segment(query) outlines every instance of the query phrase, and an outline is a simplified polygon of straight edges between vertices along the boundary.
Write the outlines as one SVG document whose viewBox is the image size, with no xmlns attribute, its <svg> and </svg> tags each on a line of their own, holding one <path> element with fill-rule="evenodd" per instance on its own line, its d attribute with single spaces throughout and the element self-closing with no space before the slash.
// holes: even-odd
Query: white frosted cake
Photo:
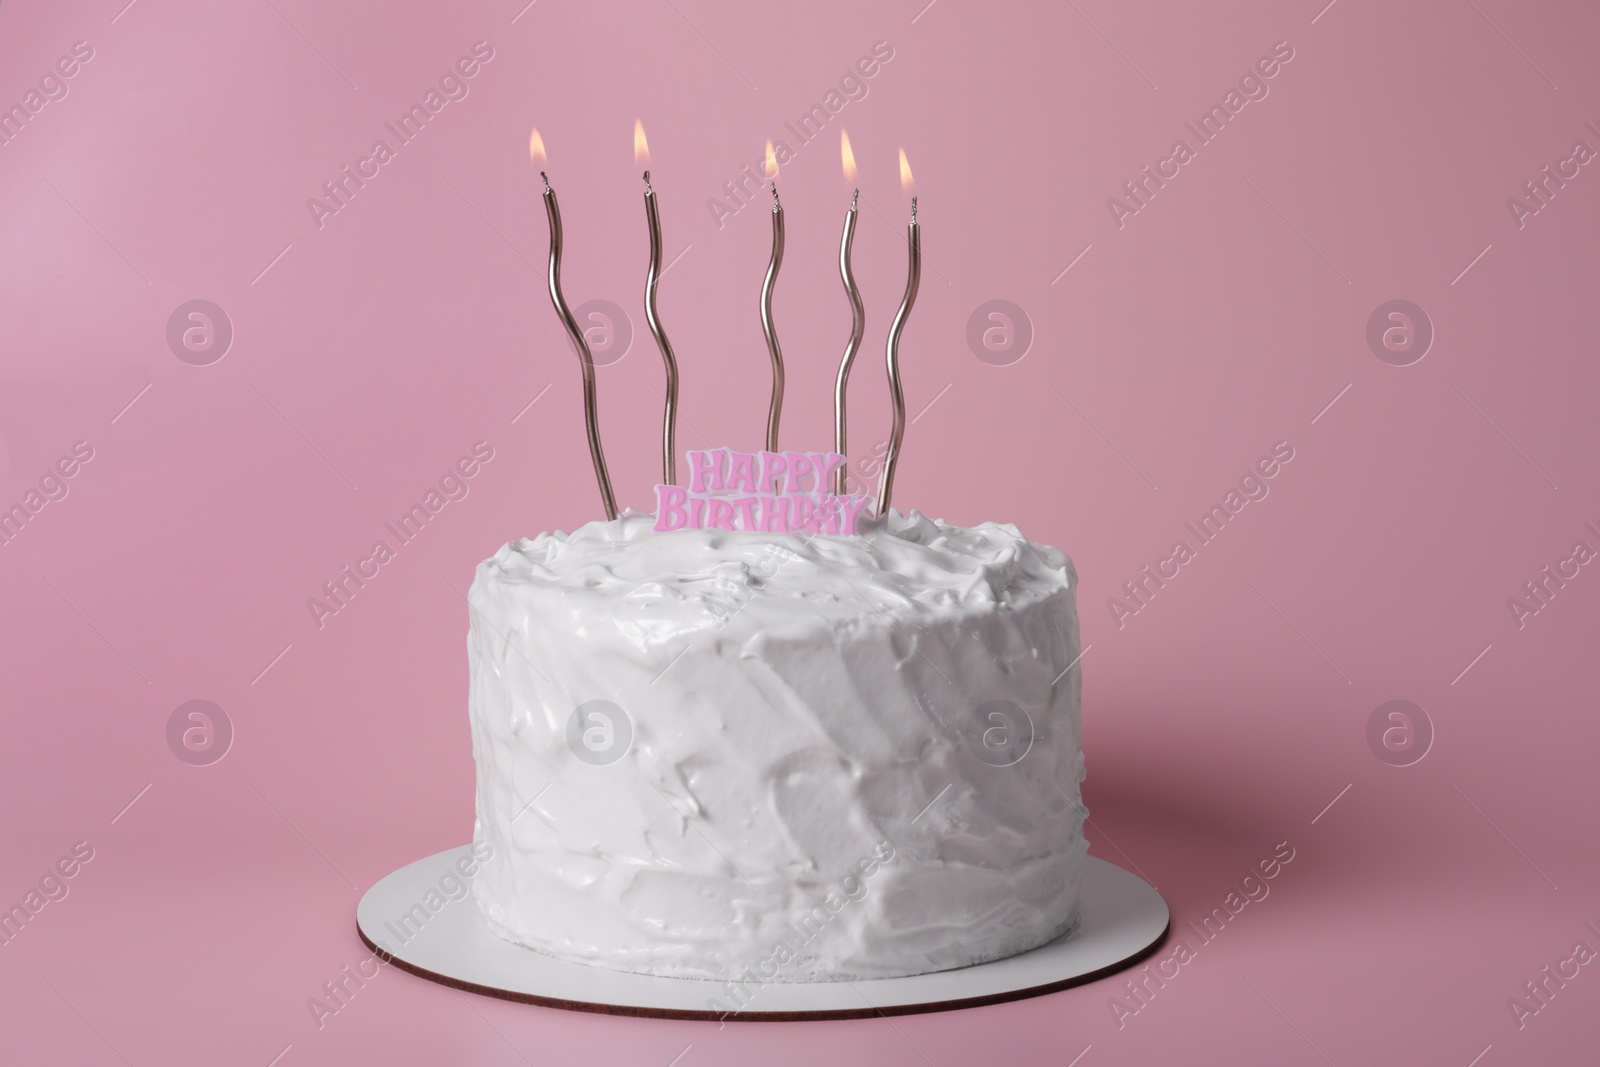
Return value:
<svg viewBox="0 0 1600 1067">
<path fill-rule="evenodd" d="M 858 536 L 697 529 L 654 532 L 652 516 L 630 512 L 617 519 L 510 543 L 479 566 L 470 594 L 470 714 L 477 773 L 475 841 L 494 848 L 472 888 L 487 924 L 503 938 L 562 959 L 653 975 L 791 982 L 906 975 L 967 966 L 1032 949 L 1072 929 L 1087 848 L 1082 827 L 1076 572 L 1062 551 L 1025 540 L 1014 526 L 986 523 L 969 529 L 896 511 Z"/>
</svg>

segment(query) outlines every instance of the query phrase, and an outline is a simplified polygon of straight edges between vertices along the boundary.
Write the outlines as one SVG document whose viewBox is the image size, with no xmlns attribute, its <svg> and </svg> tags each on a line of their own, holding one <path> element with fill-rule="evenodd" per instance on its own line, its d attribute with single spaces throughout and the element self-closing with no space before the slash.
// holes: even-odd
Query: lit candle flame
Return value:
<svg viewBox="0 0 1600 1067">
<path fill-rule="evenodd" d="M 536 168 L 546 167 L 548 159 L 543 140 L 538 130 L 535 128 L 531 131 L 529 146 L 531 160 Z"/>
<path fill-rule="evenodd" d="M 650 152 L 642 122 L 636 119 L 634 134 L 634 151 L 636 167 L 642 170 L 649 169 L 651 161 Z"/>
<path fill-rule="evenodd" d="M 766 180 L 773 181 L 778 175 L 779 169 L 773 142 L 768 139 L 766 146 L 763 175 Z"/>
<path fill-rule="evenodd" d="M 905 152 L 902 147 L 899 152 L 899 165 L 902 190 L 905 195 L 911 195 L 915 193 L 915 186 L 911 169 Z"/>
<path fill-rule="evenodd" d="M 844 176 L 847 182 L 853 186 L 858 184 L 858 171 L 851 143 L 846 132 L 841 129 L 841 153 Z"/>
</svg>

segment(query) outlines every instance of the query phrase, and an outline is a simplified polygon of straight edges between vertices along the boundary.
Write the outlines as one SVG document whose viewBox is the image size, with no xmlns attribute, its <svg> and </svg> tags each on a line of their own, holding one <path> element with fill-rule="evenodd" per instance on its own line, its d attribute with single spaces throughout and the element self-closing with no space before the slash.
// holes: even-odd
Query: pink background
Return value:
<svg viewBox="0 0 1600 1067">
<path fill-rule="evenodd" d="M 1586 567 L 1519 630 L 1506 601 L 1600 522 L 1593 301 L 1600 180 L 1589 165 L 1519 230 L 1505 202 L 1600 124 L 1599 15 L 1583 4 L 1298 2 L 976 5 L 954 0 L 764 6 L 701 0 L 318 4 L 305 0 L 7 0 L 0 9 L 0 105 L 10 106 L 81 39 L 95 55 L 0 153 L 0 503 L 9 508 L 80 439 L 95 455 L 0 553 L 4 738 L 0 745 L 0 903 L 10 906 L 79 840 L 96 855 L 0 954 L 0 1061 L 92 1064 L 617 1063 L 1482 1064 L 1593 1063 L 1600 967 L 1587 966 L 1519 1029 L 1506 1003 L 1599 923 L 1594 702 L 1600 569 Z M 633 316 L 633 350 L 600 372 L 603 428 L 620 501 L 646 508 L 656 475 L 660 364 L 640 314 L 646 238 L 630 129 L 646 123 L 670 256 L 660 306 L 683 366 L 682 448 L 757 444 L 769 378 L 755 305 L 769 240 L 764 208 L 715 223 L 705 202 L 828 89 L 878 40 L 894 55 L 781 175 L 791 241 L 775 305 L 791 369 L 784 441 L 826 446 L 833 374 L 849 323 L 833 264 L 844 204 L 835 126 L 848 127 L 863 169 L 857 264 L 870 324 L 852 395 L 857 453 L 886 433 L 882 340 L 904 279 L 904 212 L 894 153 L 905 146 L 922 194 L 926 270 L 903 350 L 911 426 L 896 501 L 959 522 L 1001 518 L 1072 553 L 1081 571 L 1093 851 L 1150 877 L 1184 924 L 1209 911 L 1279 841 L 1297 852 L 1271 889 L 1120 1029 L 1109 1005 L 1117 980 L 1025 1002 L 932 1016 L 807 1025 L 686 1024 L 577 1015 L 468 997 L 386 970 L 319 1031 L 305 1001 L 362 952 L 352 918 L 359 893 L 392 869 L 471 835 L 463 596 L 475 563 L 510 538 L 596 518 L 573 360 L 541 288 L 546 229 L 525 151 L 530 126 L 543 130 L 568 223 L 568 297 L 613 300 Z M 480 439 L 495 458 L 347 607 L 318 629 L 305 604 Z M 1279 440 L 1296 456 L 1218 538 L 1120 629 L 1106 603 Z M 319 230 L 305 204 L 480 39 L 494 56 L 432 123 Z M 1280 40 L 1295 50 L 1269 88 L 1119 230 L 1106 204 Z M 168 750 L 167 718 L 191 698 L 217 702 L 237 732 L 225 760 L 196 768 Z M 224 359 L 201 367 L 176 359 L 164 332 L 176 307 L 198 297 L 222 306 L 236 334 Z M 1420 363 L 1389 366 L 1367 346 L 1367 317 L 1396 297 L 1421 305 L 1437 334 Z M 1392 698 L 1420 704 L 1436 735 L 1421 763 L 1389 766 L 1367 744 L 1368 716 Z M 1024 308 L 1036 338 L 1018 363 L 981 362 L 965 340 L 969 316 L 991 298 Z"/>
</svg>

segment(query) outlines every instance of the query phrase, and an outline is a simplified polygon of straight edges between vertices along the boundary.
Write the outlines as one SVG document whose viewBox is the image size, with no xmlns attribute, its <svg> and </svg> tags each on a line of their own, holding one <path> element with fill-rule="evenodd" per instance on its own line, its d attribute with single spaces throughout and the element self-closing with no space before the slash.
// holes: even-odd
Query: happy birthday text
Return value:
<svg viewBox="0 0 1600 1067">
<path fill-rule="evenodd" d="M 757 530 L 771 532 L 856 533 L 857 523 L 870 498 L 865 494 L 833 494 L 826 489 L 832 473 L 846 462 L 846 456 L 829 452 L 741 452 L 723 448 L 688 452 L 689 486 L 657 485 L 657 532 L 685 529 Z"/>
</svg>

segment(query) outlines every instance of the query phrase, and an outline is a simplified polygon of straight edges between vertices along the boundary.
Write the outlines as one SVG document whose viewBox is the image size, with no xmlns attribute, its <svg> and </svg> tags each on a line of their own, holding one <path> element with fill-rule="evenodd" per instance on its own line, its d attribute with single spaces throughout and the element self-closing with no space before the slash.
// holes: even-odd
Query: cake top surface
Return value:
<svg viewBox="0 0 1600 1067">
<path fill-rule="evenodd" d="M 968 527 L 892 510 L 885 520 L 857 536 L 702 529 L 655 532 L 651 515 L 630 510 L 614 521 L 593 521 L 570 533 L 555 531 L 509 543 L 481 565 L 473 589 L 522 590 L 540 600 L 549 594 L 569 606 L 604 602 L 627 615 L 630 603 L 641 618 L 672 615 L 684 622 L 721 621 L 740 611 L 757 622 L 819 616 L 827 622 L 859 618 L 873 609 L 897 615 L 1020 607 L 1077 584 L 1071 562 L 1061 550 L 1027 540 L 1014 525 L 990 522 Z"/>
</svg>

